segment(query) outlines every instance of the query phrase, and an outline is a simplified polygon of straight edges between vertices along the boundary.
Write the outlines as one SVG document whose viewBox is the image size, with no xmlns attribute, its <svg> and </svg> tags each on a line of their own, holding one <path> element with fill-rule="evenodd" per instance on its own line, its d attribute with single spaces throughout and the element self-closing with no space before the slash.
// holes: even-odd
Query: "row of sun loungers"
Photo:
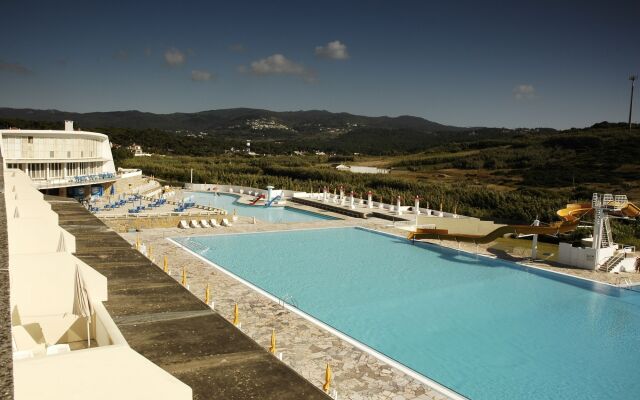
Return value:
<svg viewBox="0 0 640 400">
<path fill-rule="evenodd" d="M 179 224 L 179 228 L 183 229 L 196 228 L 204 228 L 227 227 L 231 227 L 232 225 L 227 218 L 223 218 L 221 222 L 222 223 L 218 223 L 216 219 L 211 219 L 209 220 L 203 219 L 199 221 L 195 220 L 188 222 L 185 220 L 181 220 Z"/>
</svg>

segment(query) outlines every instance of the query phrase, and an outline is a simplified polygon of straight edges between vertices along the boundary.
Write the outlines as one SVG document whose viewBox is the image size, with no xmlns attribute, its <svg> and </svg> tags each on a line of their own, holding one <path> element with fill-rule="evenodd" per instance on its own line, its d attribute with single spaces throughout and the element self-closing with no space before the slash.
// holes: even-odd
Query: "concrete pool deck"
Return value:
<svg viewBox="0 0 640 400">
<path fill-rule="evenodd" d="M 122 238 L 74 200 L 59 197 L 45 196 L 59 217 L 60 225 L 76 237 L 76 256 L 108 278 L 108 300 L 104 305 L 127 341 L 132 348 L 191 387 L 193 391 L 193 399 L 270 399 L 274 400 L 329 399 L 326 394 L 279 360 L 205 304 L 134 249 Z"/>
</svg>

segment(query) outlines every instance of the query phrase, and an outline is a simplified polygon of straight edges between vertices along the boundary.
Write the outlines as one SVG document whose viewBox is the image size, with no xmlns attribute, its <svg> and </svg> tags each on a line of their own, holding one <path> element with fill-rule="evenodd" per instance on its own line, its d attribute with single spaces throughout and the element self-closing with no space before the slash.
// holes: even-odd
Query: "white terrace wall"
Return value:
<svg viewBox="0 0 640 400">
<path fill-rule="evenodd" d="M 192 399 L 192 392 L 189 387 L 131 349 L 101 302 L 107 301 L 107 278 L 71 254 L 75 249 L 75 237 L 58 226 L 58 217 L 22 171 L 11 170 L 4 173 L 6 203 L 8 207 L 7 224 L 9 251 L 10 300 L 12 313 L 12 329 L 16 350 L 22 354 L 14 363 L 15 399 L 20 400 L 39 398 L 82 398 L 103 399 L 128 398 L 169 398 L 179 400 Z M 87 320 L 74 315 L 73 307 L 77 282 L 76 275 L 78 269 L 95 311 L 91 318 L 89 335 L 100 346 L 53 355 L 46 355 L 45 349 L 52 345 L 87 341 Z"/>
</svg>

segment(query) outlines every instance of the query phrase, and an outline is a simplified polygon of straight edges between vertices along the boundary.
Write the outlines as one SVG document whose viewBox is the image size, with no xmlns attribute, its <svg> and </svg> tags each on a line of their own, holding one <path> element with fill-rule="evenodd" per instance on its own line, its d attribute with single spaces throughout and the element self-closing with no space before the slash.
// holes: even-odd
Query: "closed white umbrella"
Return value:
<svg viewBox="0 0 640 400">
<path fill-rule="evenodd" d="M 76 265 L 74 292 L 73 314 L 86 319 L 87 327 L 87 346 L 90 347 L 90 328 L 91 316 L 94 312 L 87 290 L 80 268 Z"/>
</svg>

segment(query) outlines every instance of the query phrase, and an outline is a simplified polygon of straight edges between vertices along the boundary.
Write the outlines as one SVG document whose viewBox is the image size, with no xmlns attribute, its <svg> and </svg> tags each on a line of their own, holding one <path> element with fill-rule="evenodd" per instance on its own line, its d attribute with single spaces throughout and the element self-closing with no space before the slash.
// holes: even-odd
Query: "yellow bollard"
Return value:
<svg viewBox="0 0 640 400">
<path fill-rule="evenodd" d="M 236 303 L 234 307 L 234 316 L 233 323 L 236 327 L 239 323 L 239 315 L 238 304 Z"/>
<path fill-rule="evenodd" d="M 325 382 L 323 386 L 323 389 L 327 394 L 329 391 L 332 380 L 332 374 L 331 369 L 329 364 L 327 362 L 325 373 Z"/>
<path fill-rule="evenodd" d="M 136 238 L 135 246 L 136 250 L 139 250 L 140 248 L 140 239 L 139 234 Z"/>
<path fill-rule="evenodd" d="M 209 305 L 210 301 L 210 287 L 209 283 L 207 283 L 205 291 L 205 296 L 204 300 L 205 304 Z"/>
<path fill-rule="evenodd" d="M 152 259 L 152 252 L 153 250 L 151 245 L 149 245 L 149 248 L 147 254 L 147 258 Z"/>
<path fill-rule="evenodd" d="M 166 274 L 168 271 L 168 259 L 166 255 L 164 257 L 164 267 L 163 269 Z"/>
<path fill-rule="evenodd" d="M 182 273 L 182 285 L 186 287 L 187 283 L 187 278 L 186 267 L 183 266 Z"/>
<path fill-rule="evenodd" d="M 276 354 L 276 342 L 275 329 L 272 329 L 271 342 L 271 344 L 269 350 L 272 354 Z"/>
</svg>

